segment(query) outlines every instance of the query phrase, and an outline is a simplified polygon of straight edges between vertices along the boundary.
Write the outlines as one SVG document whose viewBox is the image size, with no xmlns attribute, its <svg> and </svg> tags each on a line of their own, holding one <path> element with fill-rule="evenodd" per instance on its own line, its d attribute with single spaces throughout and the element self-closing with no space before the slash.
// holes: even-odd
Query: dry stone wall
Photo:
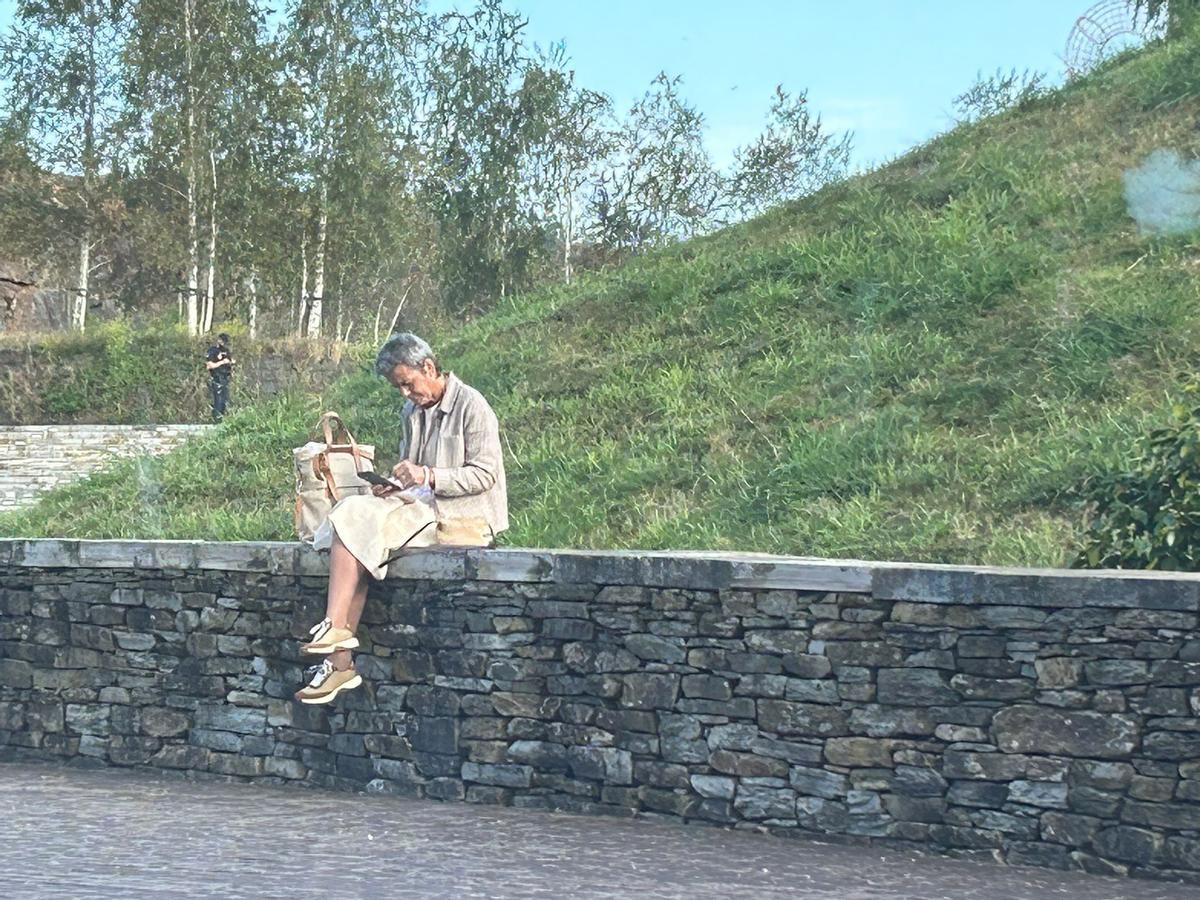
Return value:
<svg viewBox="0 0 1200 900">
<path fill-rule="evenodd" d="M 745 556 L 427 550 L 402 559 L 369 596 L 357 663 L 367 685 L 327 708 L 300 706 L 289 699 L 303 677 L 297 642 L 323 611 L 325 560 L 295 545 L 0 541 L 0 753 L 9 758 L 45 758 L 609 815 L 662 815 L 729 826 L 917 846 L 1019 863 L 1200 882 L 1200 580 L 1193 576 L 923 567 Z"/>
<path fill-rule="evenodd" d="M 101 470 L 117 458 L 168 452 L 188 439 L 209 429 L 211 425 L 173 424 L 140 426 L 118 425 L 33 425 L 0 427 L 0 511 L 32 504 L 42 492 Z"/>
</svg>

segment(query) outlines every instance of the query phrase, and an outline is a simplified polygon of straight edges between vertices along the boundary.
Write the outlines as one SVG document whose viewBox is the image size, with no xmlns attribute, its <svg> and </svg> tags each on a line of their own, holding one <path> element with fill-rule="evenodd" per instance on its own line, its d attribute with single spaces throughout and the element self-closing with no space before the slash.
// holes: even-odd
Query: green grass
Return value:
<svg viewBox="0 0 1200 900">
<path fill-rule="evenodd" d="M 1200 236 L 1141 237 L 1123 207 L 1121 173 L 1160 146 L 1200 156 L 1200 40 L 1193 38 L 1123 58 L 1025 109 L 959 128 L 892 163 L 736 227 L 634 260 L 617 270 L 515 299 L 439 342 L 443 360 L 491 399 L 504 428 L 513 523 L 507 543 L 558 547 L 729 548 L 828 556 L 1030 565 L 1061 564 L 1071 557 L 1082 519 L 1076 492 L 1084 477 L 1121 466 L 1138 435 L 1166 417 L 1172 395 L 1200 361 Z M 288 538 L 291 533 L 290 454 L 322 407 L 336 408 L 387 456 L 395 441 L 398 396 L 364 368 L 319 398 L 300 393 L 241 411 L 215 433 L 157 461 L 125 464 L 85 483 L 55 492 L 31 510 L 0 519 L 0 534 L 236 538 Z"/>
</svg>

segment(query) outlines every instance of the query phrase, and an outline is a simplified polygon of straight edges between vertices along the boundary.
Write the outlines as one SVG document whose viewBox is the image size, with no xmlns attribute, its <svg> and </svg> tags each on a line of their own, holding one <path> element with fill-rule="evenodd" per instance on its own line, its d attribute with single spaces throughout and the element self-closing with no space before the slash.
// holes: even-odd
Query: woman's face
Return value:
<svg viewBox="0 0 1200 900">
<path fill-rule="evenodd" d="M 396 365 L 388 376 L 388 380 L 408 400 L 420 407 L 429 407 L 440 401 L 444 391 L 444 380 L 438 373 L 432 360 L 426 359 L 416 368 L 401 364 Z"/>
</svg>

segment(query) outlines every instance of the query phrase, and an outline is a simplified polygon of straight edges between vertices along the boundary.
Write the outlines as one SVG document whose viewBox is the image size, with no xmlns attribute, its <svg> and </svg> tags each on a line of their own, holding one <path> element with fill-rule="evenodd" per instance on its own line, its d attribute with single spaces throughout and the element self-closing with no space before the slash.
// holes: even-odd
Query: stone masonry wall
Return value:
<svg viewBox="0 0 1200 900">
<path fill-rule="evenodd" d="M 532 551 L 426 551 L 404 558 L 369 596 L 356 663 L 368 684 L 329 707 L 304 707 L 289 700 L 303 675 L 297 640 L 323 615 L 324 559 L 290 544 L 239 544 L 0 541 L 0 756 L 167 769 L 394 794 L 616 815 L 663 815 L 723 825 L 910 845 L 1019 863 L 1200 882 L 1200 580 L 1194 576 L 971 569 L 707 555 L 549 553 Z"/>
<path fill-rule="evenodd" d="M 0 427 L 0 511 L 16 508 L 34 502 L 40 493 L 100 470 L 117 458 L 146 454 L 164 453 L 178 446 L 189 438 L 213 427 L 208 425 L 175 424 L 143 426 L 113 425 L 36 425 Z"/>
</svg>

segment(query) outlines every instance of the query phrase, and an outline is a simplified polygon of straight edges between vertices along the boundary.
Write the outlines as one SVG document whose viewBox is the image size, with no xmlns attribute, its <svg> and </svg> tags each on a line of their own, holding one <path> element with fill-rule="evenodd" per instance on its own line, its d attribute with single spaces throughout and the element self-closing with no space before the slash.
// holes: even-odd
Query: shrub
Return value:
<svg viewBox="0 0 1200 900">
<path fill-rule="evenodd" d="M 956 117 L 960 122 L 970 122 L 996 115 L 1010 109 L 1023 107 L 1048 91 L 1045 85 L 1046 73 L 1027 70 L 1018 73 L 1015 68 L 1007 73 L 1000 69 L 986 78 L 981 72 L 972 86 L 953 100 Z"/>
<path fill-rule="evenodd" d="M 1084 489 L 1093 505 L 1082 547 L 1074 563 L 1079 567 L 1131 568 L 1200 571 L 1200 407 L 1179 403 L 1172 406 L 1172 424 L 1149 433 L 1141 442 L 1130 470 L 1093 479 Z M 1200 383 L 1192 382 L 1184 389 L 1193 401 L 1200 390 Z"/>
</svg>

